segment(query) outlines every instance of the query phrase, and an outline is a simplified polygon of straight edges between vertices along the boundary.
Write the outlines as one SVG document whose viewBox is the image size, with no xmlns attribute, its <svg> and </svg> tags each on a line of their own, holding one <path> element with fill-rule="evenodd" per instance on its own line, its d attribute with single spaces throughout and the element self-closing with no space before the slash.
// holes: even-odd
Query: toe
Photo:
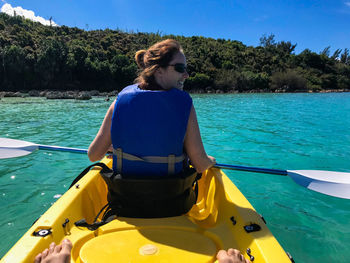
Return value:
<svg viewBox="0 0 350 263">
<path fill-rule="evenodd" d="M 41 254 L 43 255 L 41 256 L 42 260 L 46 258 L 48 254 L 49 250 L 47 249 L 45 249 Z"/>
<path fill-rule="evenodd" d="M 52 254 L 54 252 L 56 245 L 54 242 L 52 242 L 49 247 L 49 254 Z"/>
<path fill-rule="evenodd" d="M 70 240 L 68 239 L 64 239 L 62 242 L 62 250 L 70 252 L 72 248 L 72 244 Z"/>
<path fill-rule="evenodd" d="M 220 250 L 217 254 L 217 259 L 219 260 L 225 257 L 227 257 L 227 252 L 224 250 Z"/>
<path fill-rule="evenodd" d="M 231 256 L 235 255 L 239 255 L 240 253 L 240 251 L 236 249 L 231 248 L 229 249 L 228 250 L 227 254 Z"/>
<path fill-rule="evenodd" d="M 34 263 L 40 263 L 41 261 L 42 255 L 40 252 L 35 258 L 35 259 Z"/>
<path fill-rule="evenodd" d="M 59 253 L 60 252 L 62 248 L 62 244 L 58 245 L 57 245 L 54 250 L 55 253 Z"/>
</svg>

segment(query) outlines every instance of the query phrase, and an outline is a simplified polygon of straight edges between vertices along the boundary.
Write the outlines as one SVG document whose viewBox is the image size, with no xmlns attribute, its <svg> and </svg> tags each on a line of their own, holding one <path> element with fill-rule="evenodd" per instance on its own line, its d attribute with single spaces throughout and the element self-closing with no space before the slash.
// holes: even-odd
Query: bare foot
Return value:
<svg viewBox="0 0 350 263">
<path fill-rule="evenodd" d="M 71 254 L 72 244 L 70 240 L 66 239 L 64 239 L 61 244 L 56 246 L 54 242 L 50 244 L 49 248 L 44 250 L 43 252 L 37 255 L 35 259 L 35 263 L 69 263 Z"/>
<path fill-rule="evenodd" d="M 217 255 L 217 258 L 219 263 L 250 263 L 250 261 L 244 258 L 244 257 L 240 252 L 239 250 L 230 248 L 228 251 L 222 250 L 219 251 Z"/>
</svg>

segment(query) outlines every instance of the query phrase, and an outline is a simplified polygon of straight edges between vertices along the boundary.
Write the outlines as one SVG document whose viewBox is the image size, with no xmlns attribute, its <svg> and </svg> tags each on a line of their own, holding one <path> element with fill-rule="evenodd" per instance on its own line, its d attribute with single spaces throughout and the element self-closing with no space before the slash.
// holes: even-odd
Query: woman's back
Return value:
<svg viewBox="0 0 350 263">
<path fill-rule="evenodd" d="M 114 150 L 121 149 L 123 153 L 131 154 L 140 158 L 153 156 L 154 157 L 167 157 L 172 154 L 179 158 L 183 153 L 183 144 L 190 112 L 192 105 L 192 99 L 186 92 L 176 89 L 172 89 L 164 91 L 154 90 L 141 90 L 136 84 L 127 87 L 119 94 L 116 102 L 112 119 L 111 132 L 112 142 Z M 122 168 L 120 172 L 126 175 L 167 175 L 168 171 L 168 164 L 152 162 L 129 160 L 127 158 L 122 160 Z M 182 162 L 176 162 L 174 174 L 182 171 Z M 117 170 L 117 166 L 115 157 L 114 169 Z"/>
</svg>

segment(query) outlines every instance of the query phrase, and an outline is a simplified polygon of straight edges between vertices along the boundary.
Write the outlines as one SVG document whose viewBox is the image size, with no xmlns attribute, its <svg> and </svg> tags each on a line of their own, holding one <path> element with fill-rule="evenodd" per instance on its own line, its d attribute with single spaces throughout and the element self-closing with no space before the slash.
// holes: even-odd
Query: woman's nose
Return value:
<svg viewBox="0 0 350 263">
<path fill-rule="evenodd" d="M 183 76 L 186 80 L 189 76 L 188 72 L 186 70 L 183 75 Z"/>
</svg>

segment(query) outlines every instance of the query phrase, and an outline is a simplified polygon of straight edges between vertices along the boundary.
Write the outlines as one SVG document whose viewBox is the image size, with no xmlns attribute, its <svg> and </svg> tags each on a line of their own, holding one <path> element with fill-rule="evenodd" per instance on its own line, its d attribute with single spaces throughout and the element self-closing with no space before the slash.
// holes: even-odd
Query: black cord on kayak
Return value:
<svg viewBox="0 0 350 263">
<path fill-rule="evenodd" d="M 99 212 L 95 218 L 93 222 L 95 222 L 93 223 L 97 222 L 97 220 L 99 216 L 105 209 L 106 207 L 107 209 L 108 212 L 108 208 L 107 208 L 109 205 L 109 203 L 106 204 L 106 205 L 102 207 L 102 208 Z"/>
<path fill-rule="evenodd" d="M 73 186 L 83 177 L 89 172 L 91 168 L 97 166 L 102 168 L 101 172 L 104 173 L 113 172 L 106 164 L 99 162 L 100 163 L 95 163 L 89 166 L 82 171 L 73 181 L 69 188 L 69 189 Z"/>
</svg>

